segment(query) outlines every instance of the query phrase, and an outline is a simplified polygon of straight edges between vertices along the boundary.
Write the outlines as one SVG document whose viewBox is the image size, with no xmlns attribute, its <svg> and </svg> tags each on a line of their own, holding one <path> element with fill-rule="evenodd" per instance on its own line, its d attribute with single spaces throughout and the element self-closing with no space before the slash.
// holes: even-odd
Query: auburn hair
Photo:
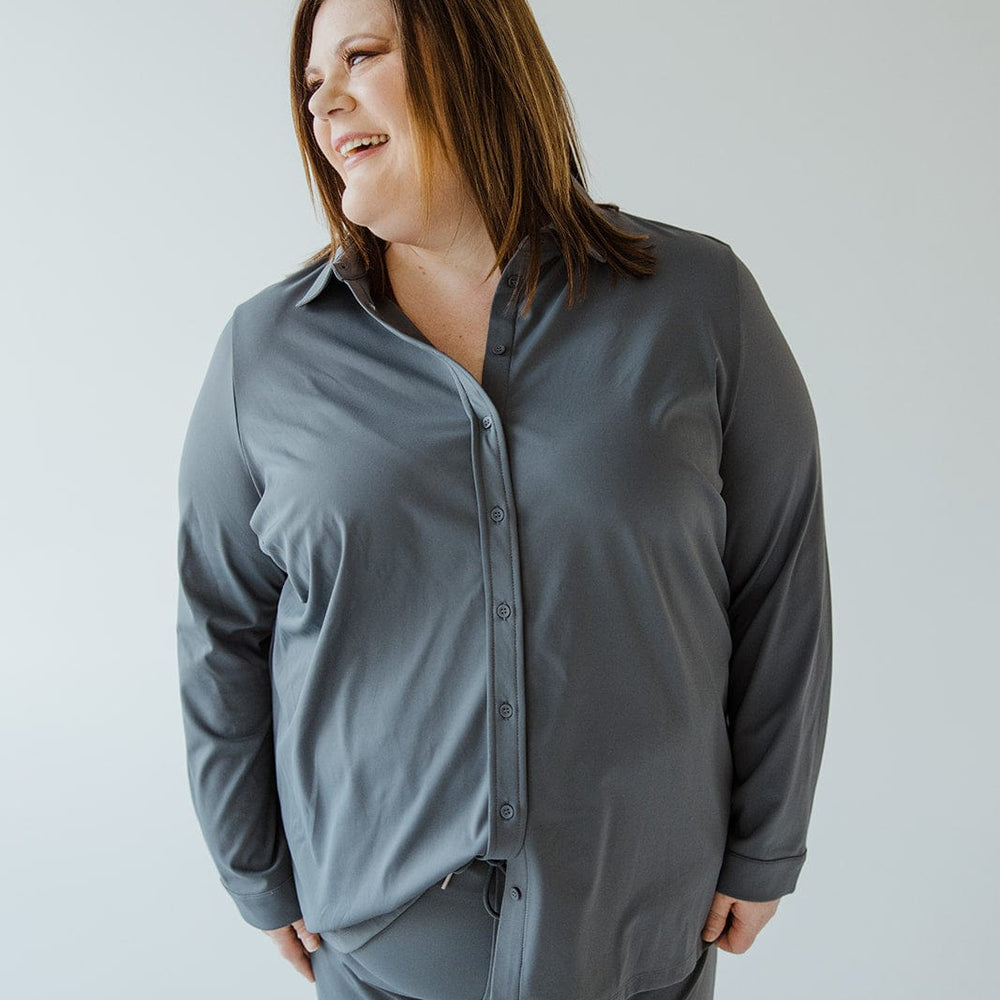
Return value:
<svg viewBox="0 0 1000 1000">
<path fill-rule="evenodd" d="M 589 249 L 603 257 L 616 273 L 640 277 L 653 273 L 656 263 L 645 237 L 615 226 L 607 209 L 618 210 L 616 205 L 597 205 L 588 194 L 578 136 L 568 95 L 526 0 L 387 0 L 394 12 L 405 77 L 408 106 L 418 150 L 418 173 L 425 193 L 429 191 L 434 143 L 464 176 L 496 251 L 495 268 L 503 269 L 525 236 L 530 245 L 525 307 L 532 301 L 540 274 L 540 230 L 550 223 L 565 258 L 570 305 L 586 291 Z M 291 101 L 296 135 L 314 208 L 317 192 L 330 232 L 330 242 L 307 259 L 307 265 L 331 258 L 340 246 L 357 248 L 371 273 L 376 291 L 389 292 L 382 239 L 347 219 L 342 212 L 343 181 L 315 141 L 304 73 L 310 55 L 314 18 L 325 0 L 301 0 L 294 19 L 290 58 Z M 447 149 L 437 137 L 447 136 Z"/>
</svg>

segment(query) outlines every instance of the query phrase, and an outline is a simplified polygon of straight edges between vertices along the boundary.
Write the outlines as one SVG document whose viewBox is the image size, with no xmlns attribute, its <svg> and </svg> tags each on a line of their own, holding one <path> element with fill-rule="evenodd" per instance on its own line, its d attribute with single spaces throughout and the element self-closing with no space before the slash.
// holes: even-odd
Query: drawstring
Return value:
<svg viewBox="0 0 1000 1000">
<path fill-rule="evenodd" d="M 447 889 L 449 883 L 454 874 L 458 874 L 468 869 L 475 859 L 472 859 L 459 868 L 447 874 L 440 887 L 442 889 Z"/>
<path fill-rule="evenodd" d="M 505 874 L 507 862 L 476 858 L 472 860 L 453 872 L 449 872 L 441 884 L 440 889 L 446 889 L 453 876 L 466 870 L 477 860 L 482 860 L 490 866 L 490 872 L 483 889 L 483 901 L 485 909 L 493 918 L 499 918 L 500 914 L 498 898 L 502 891 L 502 885 L 498 889 L 499 879 L 498 875 Z"/>
<path fill-rule="evenodd" d="M 505 873 L 506 865 L 505 861 L 491 861 L 487 859 L 487 863 L 491 866 L 489 877 L 484 886 L 483 897 L 484 906 L 493 918 L 499 918 L 500 914 L 498 897 L 502 890 L 502 885 L 497 892 L 498 876 Z M 497 899 L 495 905 L 493 899 Z"/>
</svg>

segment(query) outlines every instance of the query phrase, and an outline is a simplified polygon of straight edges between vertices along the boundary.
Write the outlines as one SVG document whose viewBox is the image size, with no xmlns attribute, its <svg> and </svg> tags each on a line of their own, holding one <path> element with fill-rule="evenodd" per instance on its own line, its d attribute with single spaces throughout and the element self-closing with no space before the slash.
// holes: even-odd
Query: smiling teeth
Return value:
<svg viewBox="0 0 1000 1000">
<path fill-rule="evenodd" d="M 351 153 L 360 147 L 378 145 L 387 142 L 390 137 L 386 134 L 378 134 L 360 138 L 355 138 L 347 141 L 339 148 L 338 152 L 342 157 L 346 157 Z"/>
</svg>

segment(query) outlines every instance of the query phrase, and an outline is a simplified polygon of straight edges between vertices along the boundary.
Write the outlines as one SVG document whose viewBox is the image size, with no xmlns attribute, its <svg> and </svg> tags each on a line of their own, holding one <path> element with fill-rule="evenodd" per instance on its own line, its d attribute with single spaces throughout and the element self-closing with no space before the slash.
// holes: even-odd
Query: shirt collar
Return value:
<svg viewBox="0 0 1000 1000">
<path fill-rule="evenodd" d="M 348 266 L 343 245 L 337 249 L 335 256 L 324 264 L 306 292 L 298 300 L 295 305 L 299 307 L 307 305 L 320 295 L 330 280 L 331 275 L 335 274 L 343 280 L 348 280 L 346 275 L 340 273 L 339 268 Z M 357 264 L 357 273 L 352 274 L 352 279 L 362 277 L 365 273 L 363 262 L 358 259 Z"/>
<path fill-rule="evenodd" d="M 295 304 L 299 306 L 307 305 L 319 296 L 333 276 L 346 283 L 367 278 L 367 270 L 359 252 L 353 248 L 349 249 L 343 244 L 337 248 L 333 258 L 325 263 L 306 292 Z M 541 231 L 541 257 L 543 263 L 560 253 L 561 249 L 552 224 L 546 224 Z M 518 255 L 527 254 L 529 241 L 526 235 L 522 240 L 515 254 L 515 259 Z M 588 246 L 588 255 L 600 262 L 606 262 L 606 258 L 594 249 Z"/>
</svg>

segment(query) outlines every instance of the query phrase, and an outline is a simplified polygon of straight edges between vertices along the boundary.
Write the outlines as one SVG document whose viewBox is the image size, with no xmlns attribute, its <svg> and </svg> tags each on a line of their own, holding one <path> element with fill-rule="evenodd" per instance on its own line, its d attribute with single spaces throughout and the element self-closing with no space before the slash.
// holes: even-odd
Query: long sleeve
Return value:
<svg viewBox="0 0 1000 1000">
<path fill-rule="evenodd" d="M 724 421 L 722 473 L 727 522 L 724 560 L 730 586 L 730 628 L 732 639 L 727 711 L 733 763 L 733 783 L 727 847 L 717 889 L 736 898 L 764 901 L 792 892 L 806 854 L 806 834 L 825 738 L 831 674 L 831 611 L 817 431 L 812 407 L 803 378 L 753 276 L 734 254 L 739 301 L 741 352 L 733 399 Z"/>
<path fill-rule="evenodd" d="M 260 549 L 249 522 L 259 498 L 245 462 L 238 431 L 233 378 L 233 323 L 231 318 L 218 342 L 192 414 L 182 452 L 179 477 L 179 591 L 177 632 L 180 687 L 190 787 L 197 817 L 223 884 L 248 922 L 262 930 L 282 926 L 300 916 L 290 857 L 281 820 L 275 777 L 269 656 L 276 606 L 285 575 Z"/>
</svg>

